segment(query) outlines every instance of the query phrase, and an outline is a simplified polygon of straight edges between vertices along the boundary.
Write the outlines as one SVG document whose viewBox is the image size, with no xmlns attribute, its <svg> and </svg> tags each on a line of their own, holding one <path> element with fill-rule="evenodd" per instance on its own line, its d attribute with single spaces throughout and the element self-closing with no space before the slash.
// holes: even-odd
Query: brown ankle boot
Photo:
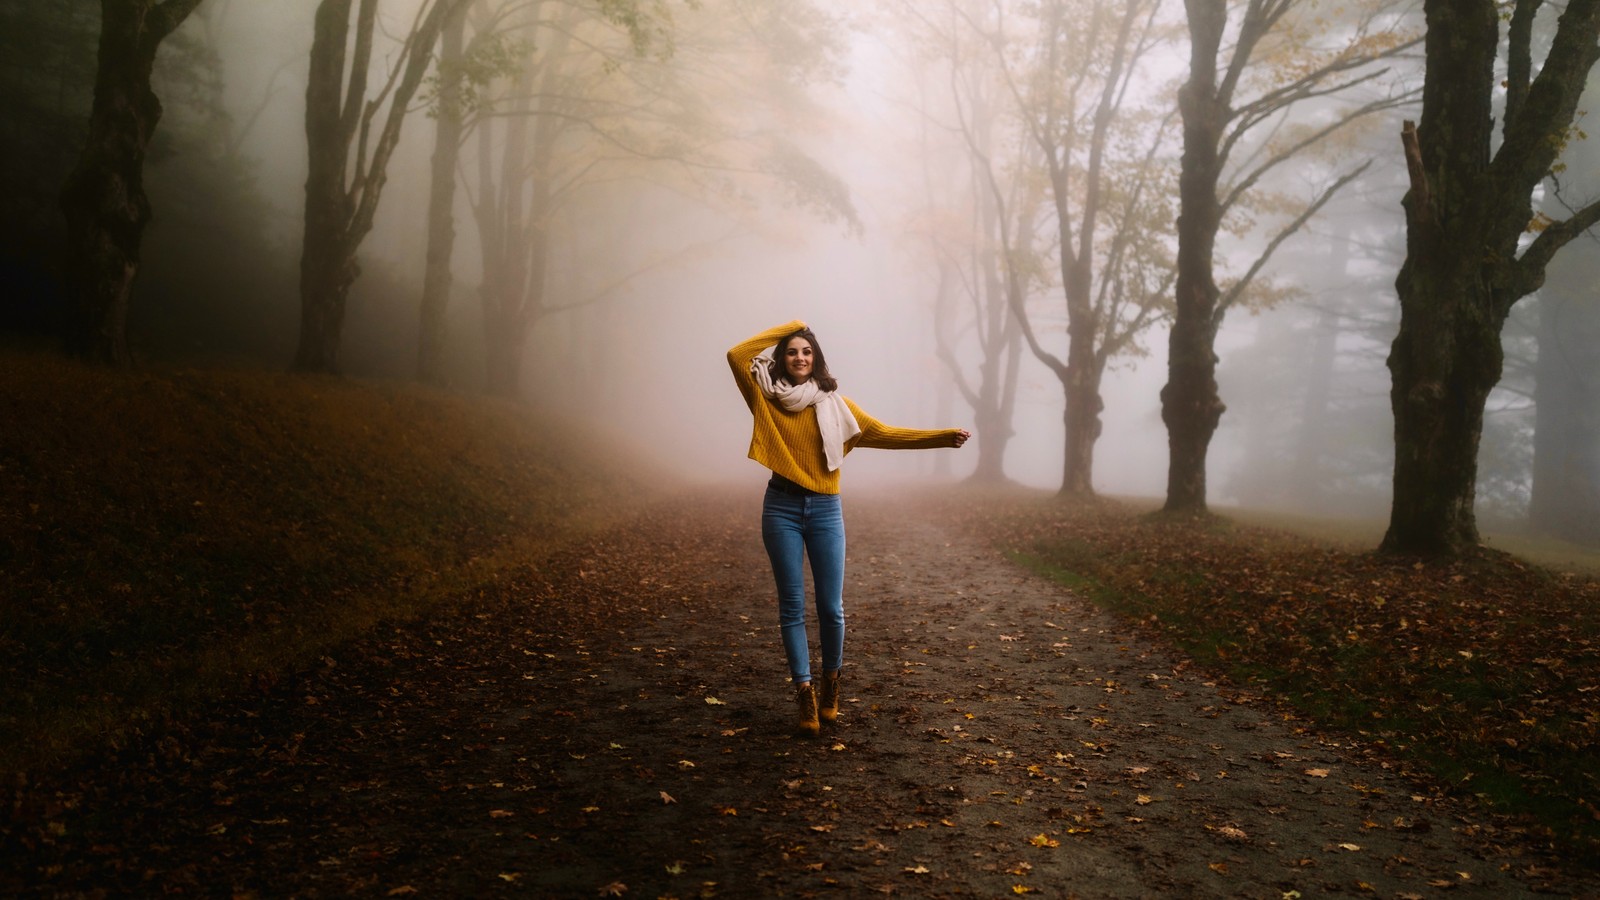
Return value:
<svg viewBox="0 0 1600 900">
<path fill-rule="evenodd" d="M 808 682 L 798 686 L 796 697 L 798 708 L 798 715 L 796 727 L 798 733 L 805 735 L 817 735 L 820 731 L 816 693 L 812 684 Z"/>
<path fill-rule="evenodd" d="M 839 703 L 840 681 L 841 672 L 835 671 L 831 673 L 823 672 L 818 703 L 818 713 L 822 721 L 832 723 L 837 720 Z"/>
</svg>

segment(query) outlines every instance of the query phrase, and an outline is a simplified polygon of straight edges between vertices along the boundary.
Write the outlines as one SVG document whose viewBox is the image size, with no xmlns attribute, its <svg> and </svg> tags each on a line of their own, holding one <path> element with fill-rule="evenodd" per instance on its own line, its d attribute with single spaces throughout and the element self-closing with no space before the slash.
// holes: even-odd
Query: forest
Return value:
<svg viewBox="0 0 1600 900">
<path fill-rule="evenodd" d="M 18 0 L 0 5 L 0 420 L 0 674 L 0 770 L 14 821 L 0 829 L 0 889 L 29 895 L 169 889 L 177 892 L 741 896 L 877 889 L 923 896 L 1248 896 L 1373 889 L 1388 896 L 1590 894 L 1596 875 L 1600 644 L 1600 161 L 1587 112 L 1600 93 L 1600 0 L 870 0 Z M 723 358 L 751 334 L 801 320 L 852 402 L 899 427 L 971 429 L 968 449 L 851 456 L 844 491 L 851 514 L 851 675 L 832 760 L 761 765 L 792 750 L 771 684 L 782 658 L 754 496 L 765 469 Z M 1176 697 L 1254 737 L 1152 739 Z M 683 829 L 701 849 L 657 846 L 619 861 L 608 845 L 633 829 Z M 1224 769 L 1258 789 L 1310 778 L 1304 801 L 1242 801 Z M 1210 844 L 1191 853 L 1174 800 L 1189 788 Z M 880 820 L 819 794 L 828 778 L 880 805 Z M 385 811 L 359 840 L 342 823 L 372 794 Z M 487 785 L 525 784 L 481 815 L 464 798 Z M 271 831 L 285 817 L 313 821 L 301 837 Z M 710 789 L 756 780 L 752 798 Z M 457 823 L 418 836 L 412 818 Z"/>
<path fill-rule="evenodd" d="M 1214 493 L 1237 504 L 1353 516 L 1392 513 L 1386 547 L 1454 553 L 1477 542 L 1477 521 L 1593 546 L 1600 538 L 1600 435 L 1593 377 L 1593 145 L 1583 134 L 1589 46 L 1563 46 L 1554 7 L 1535 10 L 1515 34 L 1486 33 L 1471 59 L 1426 55 L 1423 10 L 1384 2 L 1349 6 L 1336 21 L 1292 3 L 1199 15 L 1169 6 L 880 5 L 872 10 L 647 4 L 335 5 L 301 17 L 236 3 L 134 4 L 104 32 L 94 3 L 13 4 L 6 27 L 19 41 L 6 66 L 5 328 L 117 366 L 147 359 L 226 360 L 305 371 L 404 378 L 502 396 L 562 396 L 573 409 L 610 403 L 635 372 L 595 366 L 628 331 L 716 324 L 723 312 L 707 295 L 745 294 L 734 306 L 778 309 L 868 307 L 913 339 L 879 356 L 932 381 L 906 409 L 968 416 L 981 438 L 972 477 L 1058 487 L 1064 496 L 1164 491 L 1169 509 L 1205 510 Z M 1468 216 L 1501 263 L 1449 277 L 1405 197 L 1447 205 L 1499 196 Z M 1167 465 L 1154 453 L 1099 487 L 1094 462 L 1109 417 L 1117 444 L 1168 443 Z M 763 265 L 852 272 L 845 283 L 761 278 Z M 1462 308 L 1405 299 L 1420 296 L 1495 294 Z M 1195 37 L 1203 25 L 1229 41 L 1213 50 Z M 1474 96 L 1452 74 L 1473 70 Z"/>
</svg>

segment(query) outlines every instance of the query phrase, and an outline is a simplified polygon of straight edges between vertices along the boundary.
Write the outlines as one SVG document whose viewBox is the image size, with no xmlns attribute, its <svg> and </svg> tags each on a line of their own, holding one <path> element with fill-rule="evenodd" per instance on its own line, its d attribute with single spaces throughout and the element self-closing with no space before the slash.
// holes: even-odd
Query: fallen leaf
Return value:
<svg viewBox="0 0 1600 900">
<path fill-rule="evenodd" d="M 502 880 L 508 883 L 515 883 L 520 877 L 520 873 L 499 873 L 498 877 Z"/>
<path fill-rule="evenodd" d="M 1136 796 L 1135 802 L 1140 805 L 1147 805 L 1154 802 L 1153 798 L 1147 795 L 1140 794 Z"/>
<path fill-rule="evenodd" d="M 514 816 L 514 812 L 502 809 L 494 809 L 489 812 L 489 816 L 496 819 L 503 818 L 508 818 Z"/>
<path fill-rule="evenodd" d="M 1037 847 L 1059 847 L 1059 841 L 1049 838 L 1045 833 L 1041 833 L 1029 839 L 1029 843 Z"/>
<path fill-rule="evenodd" d="M 627 889 L 626 885 L 619 881 L 615 881 L 600 888 L 599 893 L 600 896 L 621 896 L 626 893 Z"/>
<path fill-rule="evenodd" d="M 1304 774 L 1314 777 L 1321 778 L 1326 778 L 1329 774 L 1329 770 L 1324 768 L 1309 768 L 1304 770 Z"/>
<path fill-rule="evenodd" d="M 1357 844 L 1345 842 L 1338 844 L 1338 846 L 1348 851 L 1358 851 L 1362 848 Z"/>
<path fill-rule="evenodd" d="M 1214 862 L 1208 864 L 1208 868 L 1219 874 L 1228 874 L 1228 867 L 1226 862 Z"/>
<path fill-rule="evenodd" d="M 675 861 L 664 868 L 668 874 L 675 876 L 683 874 L 685 870 L 685 864 L 681 861 Z"/>
<path fill-rule="evenodd" d="M 418 893 L 418 889 L 410 884 L 396 887 L 387 892 L 385 896 L 403 896 Z"/>
<path fill-rule="evenodd" d="M 667 804 L 676 803 L 675 799 L 671 795 L 664 791 L 660 791 L 659 795 L 664 805 Z"/>
<path fill-rule="evenodd" d="M 724 701 L 712 696 L 708 696 L 704 698 L 707 705 L 726 705 Z"/>
<path fill-rule="evenodd" d="M 924 866 L 919 865 L 914 867 L 905 867 L 902 871 L 913 874 L 927 874 L 930 870 Z"/>
</svg>

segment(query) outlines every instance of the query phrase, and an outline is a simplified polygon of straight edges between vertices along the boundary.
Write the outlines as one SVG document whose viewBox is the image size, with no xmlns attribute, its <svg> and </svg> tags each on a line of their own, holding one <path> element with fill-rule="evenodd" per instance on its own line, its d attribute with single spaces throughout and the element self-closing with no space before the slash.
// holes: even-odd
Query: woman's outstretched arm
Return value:
<svg viewBox="0 0 1600 900">
<path fill-rule="evenodd" d="M 885 424 L 862 411 L 854 402 L 846 398 L 846 402 L 863 431 L 852 446 L 882 449 L 906 449 L 953 448 L 962 446 L 970 436 L 970 432 L 957 428 L 926 430 L 902 428 Z"/>
</svg>

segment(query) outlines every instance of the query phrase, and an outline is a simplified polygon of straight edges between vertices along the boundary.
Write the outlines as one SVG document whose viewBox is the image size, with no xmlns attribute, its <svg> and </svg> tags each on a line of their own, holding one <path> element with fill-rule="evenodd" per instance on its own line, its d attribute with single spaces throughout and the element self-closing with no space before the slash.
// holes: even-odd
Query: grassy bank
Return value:
<svg viewBox="0 0 1600 900">
<path fill-rule="evenodd" d="M 1114 502 L 1071 507 L 1042 496 L 967 501 L 965 515 L 1018 560 L 1163 637 L 1204 666 L 1277 696 L 1324 725 L 1359 735 L 1463 794 L 1474 795 L 1498 810 L 1523 817 L 1530 828 L 1600 861 L 1600 684 L 1600 583 L 1591 576 L 1563 574 L 1494 550 L 1453 562 L 1399 560 L 1229 519 L 1171 519 Z"/>
<path fill-rule="evenodd" d="M 402 386 L 256 372 L 158 370 L 119 375 L 41 354 L 0 352 L 0 684 L 0 773 L 58 761 L 77 750 L 124 739 L 154 718 L 297 666 L 384 620 L 411 617 L 469 591 L 505 566 L 523 563 L 635 509 L 652 478 L 636 463 L 577 426 L 532 416 L 519 406 Z"/>
</svg>

